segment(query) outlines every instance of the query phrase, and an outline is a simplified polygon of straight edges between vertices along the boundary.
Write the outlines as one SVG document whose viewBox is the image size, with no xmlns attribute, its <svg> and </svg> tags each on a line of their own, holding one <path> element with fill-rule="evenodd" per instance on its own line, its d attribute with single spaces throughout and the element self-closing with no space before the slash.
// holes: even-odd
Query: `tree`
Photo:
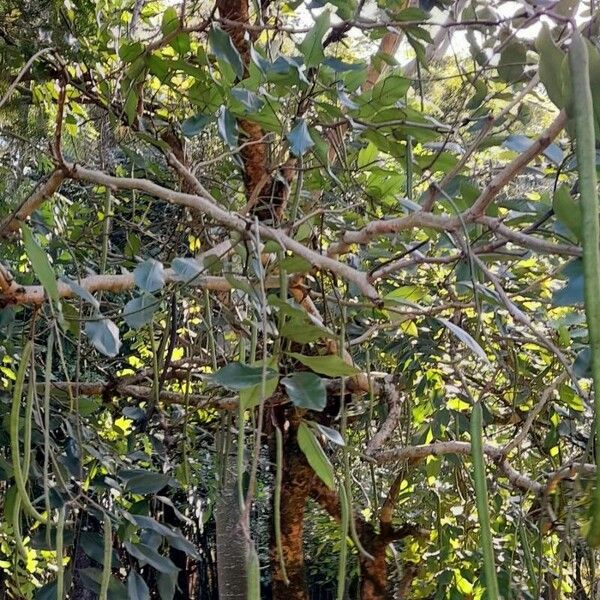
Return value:
<svg viewBox="0 0 600 600">
<path fill-rule="evenodd" d="M 0 0 L 0 121 L 2 203 L 0 207 L 0 390 L 2 419 L 0 561 L 6 593 L 15 598 L 307 598 L 594 598 L 599 519 L 593 387 L 600 384 L 600 315 L 596 315 L 599 266 L 595 137 L 600 129 L 598 21 L 593 2 L 363 1 L 298 2 L 74 0 L 60 4 Z"/>
</svg>

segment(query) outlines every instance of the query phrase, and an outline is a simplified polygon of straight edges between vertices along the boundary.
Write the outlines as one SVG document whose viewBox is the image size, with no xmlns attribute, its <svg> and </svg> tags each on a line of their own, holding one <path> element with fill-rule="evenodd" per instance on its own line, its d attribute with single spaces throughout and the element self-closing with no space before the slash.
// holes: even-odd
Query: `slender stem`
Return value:
<svg viewBox="0 0 600 600">
<path fill-rule="evenodd" d="M 573 109 L 575 118 L 576 150 L 579 178 L 579 184 L 582 213 L 584 288 L 585 307 L 588 326 L 588 336 L 592 359 L 592 375 L 594 386 L 596 457 L 596 464 L 600 466 L 600 234 L 596 168 L 595 160 L 596 156 L 594 128 L 593 105 L 589 78 L 588 53 L 585 41 L 579 32 L 574 28 L 569 55 Z M 593 503 L 592 518 L 588 538 L 590 545 L 595 546 L 600 545 L 600 469 L 598 469 Z"/>
<path fill-rule="evenodd" d="M 480 539 L 487 592 L 488 600 L 496 600 L 500 599 L 498 585 L 493 548 L 493 543 L 490 519 L 482 436 L 483 423 L 481 402 L 475 402 L 471 418 L 471 451 L 473 466 L 473 476 L 475 488 L 476 501 L 480 530 Z"/>
<path fill-rule="evenodd" d="M 109 515 L 105 511 L 104 516 L 104 535 L 103 566 L 100 591 L 99 596 L 99 600 L 108 600 L 108 589 L 111 575 L 112 557 L 112 527 Z"/>
<path fill-rule="evenodd" d="M 275 429 L 276 445 L 276 469 L 274 495 L 274 530 L 276 542 L 277 553 L 283 578 L 285 585 L 289 584 L 286 570 L 281 537 L 281 491 L 283 472 L 283 436 L 280 428 L 276 425 Z"/>
</svg>

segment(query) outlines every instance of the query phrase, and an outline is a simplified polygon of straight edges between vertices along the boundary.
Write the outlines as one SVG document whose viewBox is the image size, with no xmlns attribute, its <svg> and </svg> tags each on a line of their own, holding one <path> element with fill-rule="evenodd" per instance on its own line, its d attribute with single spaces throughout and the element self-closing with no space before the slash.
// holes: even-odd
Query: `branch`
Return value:
<svg viewBox="0 0 600 600">
<path fill-rule="evenodd" d="M 471 443 L 460 441 L 440 441 L 427 444 L 403 447 L 380 452 L 371 457 L 379 464 L 400 461 L 408 461 L 415 462 L 429 456 L 441 456 L 446 454 L 471 455 Z M 500 461 L 499 466 L 512 484 L 519 488 L 538 493 L 542 490 L 542 486 L 527 476 L 517 471 L 504 459 L 503 448 L 485 443 L 483 449 L 484 453 L 495 461 Z"/>
<path fill-rule="evenodd" d="M 361 230 L 345 232 L 339 242 L 330 245 L 328 249 L 328 256 L 336 256 L 348 252 L 353 244 L 366 244 L 374 238 L 383 235 L 392 235 L 404 230 L 412 229 L 416 227 L 424 227 L 442 231 L 453 231 L 461 227 L 461 220 L 458 216 L 436 215 L 422 210 L 405 216 L 394 219 L 373 221 Z M 484 212 L 502 189 L 509 183 L 539 154 L 548 147 L 564 127 L 567 119 L 565 111 L 561 111 L 553 122 L 540 137 L 525 151 L 504 167 L 500 173 L 494 177 L 482 192 L 473 205 L 461 215 L 462 221 L 467 222 L 477 221 L 484 216 Z M 521 242 L 531 243 L 532 236 L 527 236 L 527 241 L 521 236 L 512 235 L 515 239 L 519 236 Z M 505 235 L 506 231 L 501 232 Z"/>
<path fill-rule="evenodd" d="M 9 87 L 5 94 L 0 100 L 0 109 L 6 103 L 14 91 L 21 80 L 25 75 L 34 62 L 42 55 L 52 51 L 54 49 L 49 47 L 40 50 L 33 55 L 27 62 L 13 81 Z"/>
<path fill-rule="evenodd" d="M 67 165 L 69 177 L 79 180 L 106 186 L 112 189 L 137 190 L 167 201 L 173 204 L 185 206 L 199 211 L 207 215 L 226 228 L 237 231 L 244 235 L 254 226 L 251 220 L 243 218 L 218 206 L 216 201 L 207 191 L 205 196 L 195 195 L 178 192 L 161 186 L 145 179 L 115 177 L 96 170 L 90 169 L 74 164 Z M 276 241 L 285 249 L 309 261 L 314 267 L 333 272 L 342 278 L 355 284 L 366 297 L 374 301 L 378 299 L 378 293 L 368 280 L 367 274 L 352 267 L 308 248 L 295 240 L 280 230 L 269 227 L 263 224 L 258 224 L 258 230 L 261 238 Z"/>
<path fill-rule="evenodd" d="M 78 285 L 82 287 L 91 293 L 102 291 L 117 293 L 133 289 L 136 285 L 133 273 L 125 273 L 118 275 L 92 275 L 79 280 Z M 44 287 L 40 285 L 33 285 L 21 286 L 13 280 L 6 290 L 0 284 L 0 306 L 12 304 L 31 304 L 38 305 L 43 303 L 46 298 Z M 225 277 L 200 275 L 190 282 L 191 287 L 215 291 L 230 291 L 232 287 Z M 58 290 L 60 298 L 72 298 L 78 296 L 66 282 L 58 281 Z M 165 283 L 181 282 L 181 280 L 173 269 L 169 268 L 164 271 Z M 275 287 L 279 286 L 279 281 L 268 279 L 267 287 Z"/>
<path fill-rule="evenodd" d="M 463 215 L 466 220 L 472 220 L 476 218 L 481 217 L 502 188 L 503 188 L 511 181 L 539 154 L 547 148 L 564 128 L 567 122 L 566 112 L 562 110 L 551 124 L 544 132 L 528 149 L 521 153 L 512 161 L 497 175 L 492 180 L 486 187 L 479 197 L 475 202 Z"/>
<path fill-rule="evenodd" d="M 390 437 L 397 427 L 401 414 L 401 408 L 399 394 L 395 385 L 390 381 L 385 381 L 383 385 L 383 390 L 384 394 L 387 398 L 388 408 L 388 414 L 384 422 L 380 428 L 370 440 L 366 449 L 366 455 L 374 455 L 384 444 Z"/>
<path fill-rule="evenodd" d="M 61 170 L 55 170 L 46 181 L 37 188 L 21 205 L 16 211 L 9 215 L 0 222 L 0 238 L 6 238 L 19 229 L 22 222 L 34 212 L 42 203 L 56 192 L 65 178 L 65 173 Z"/>
<path fill-rule="evenodd" d="M 96 382 L 92 383 L 82 382 L 78 383 L 70 382 L 52 382 L 52 389 L 62 392 L 69 393 L 75 396 L 117 396 L 130 397 L 140 400 L 150 400 L 156 392 L 150 387 L 132 384 L 125 384 L 105 382 Z M 225 410 L 235 410 L 238 405 L 237 400 L 231 399 L 211 398 L 198 394 L 188 394 L 178 393 L 165 390 L 160 391 L 160 400 L 167 404 L 179 404 L 184 406 L 187 402 L 197 408 L 213 408 Z"/>
</svg>

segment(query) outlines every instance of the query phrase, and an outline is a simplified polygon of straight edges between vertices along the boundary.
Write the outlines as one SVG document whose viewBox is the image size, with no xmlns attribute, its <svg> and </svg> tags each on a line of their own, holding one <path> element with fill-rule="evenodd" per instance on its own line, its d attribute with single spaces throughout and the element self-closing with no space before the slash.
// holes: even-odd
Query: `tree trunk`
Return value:
<svg viewBox="0 0 600 600">
<path fill-rule="evenodd" d="M 277 552 L 275 536 L 272 536 L 271 551 L 272 575 L 272 600 L 308 600 L 308 594 L 304 568 L 303 531 L 305 506 L 314 475 L 296 441 L 296 430 L 291 428 L 285 439 L 283 451 L 284 461 L 282 474 L 280 519 L 281 523 L 281 541 L 283 558 L 288 580 L 287 585 Z"/>
<path fill-rule="evenodd" d="M 387 600 L 392 597 L 388 590 L 388 572 L 386 559 L 387 541 L 383 536 L 378 535 L 373 535 L 365 547 L 374 560 L 360 556 L 361 573 L 360 582 L 360 596 L 361 600 Z"/>
<path fill-rule="evenodd" d="M 218 591 L 220 600 L 241 600 L 246 598 L 247 576 L 247 544 L 240 525 L 241 513 L 238 496 L 237 479 L 236 454 L 235 448 L 231 447 L 224 456 L 215 507 Z"/>
</svg>

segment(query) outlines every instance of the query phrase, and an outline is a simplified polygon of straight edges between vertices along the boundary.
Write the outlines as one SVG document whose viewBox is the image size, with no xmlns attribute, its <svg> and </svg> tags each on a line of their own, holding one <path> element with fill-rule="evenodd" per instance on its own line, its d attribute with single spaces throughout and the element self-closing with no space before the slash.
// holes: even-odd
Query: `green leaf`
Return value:
<svg viewBox="0 0 600 600">
<path fill-rule="evenodd" d="M 176 275 L 178 280 L 187 283 L 191 282 L 203 272 L 203 269 L 199 262 L 194 258 L 188 257 L 182 258 L 178 257 L 172 260 L 171 267 Z"/>
<path fill-rule="evenodd" d="M 92 567 L 87 568 L 81 569 L 79 571 L 83 585 L 88 589 L 92 590 L 95 594 L 99 594 L 101 585 L 102 575 L 102 570 Z M 107 597 L 111 600 L 129 600 L 126 588 L 120 580 L 111 575 L 109 582 Z"/>
<path fill-rule="evenodd" d="M 68 285 L 75 294 L 92 305 L 96 309 L 98 309 L 100 305 L 98 300 L 85 288 L 79 285 L 79 284 L 65 276 L 60 278 L 60 280 Z"/>
<path fill-rule="evenodd" d="M 57 282 L 55 273 L 46 253 L 39 245 L 35 239 L 31 230 L 25 223 L 21 226 L 25 251 L 35 274 L 44 288 L 49 298 L 55 302 L 59 302 L 59 296 Z"/>
<path fill-rule="evenodd" d="M 127 325 L 133 329 L 138 329 L 151 322 L 154 314 L 158 307 L 159 303 L 155 297 L 150 294 L 145 293 L 132 299 L 123 307 L 123 317 Z"/>
<path fill-rule="evenodd" d="M 289 143 L 291 152 L 296 156 L 301 156 L 307 152 L 315 144 L 311 137 L 305 120 L 301 119 L 298 123 L 286 136 Z"/>
<path fill-rule="evenodd" d="M 119 477 L 125 481 L 125 489 L 130 492 L 141 495 L 157 493 L 170 483 L 172 479 L 169 475 L 140 469 L 119 471 Z"/>
<path fill-rule="evenodd" d="M 321 339 L 331 337 L 331 336 L 327 331 L 320 327 L 305 322 L 303 321 L 293 320 L 285 322 L 280 330 L 280 335 L 283 337 L 302 344 L 307 343 Z"/>
<path fill-rule="evenodd" d="M 147 292 L 154 292 L 162 288 L 165 283 L 165 277 L 164 268 L 162 263 L 152 258 L 150 258 L 137 265 L 134 271 L 134 279 L 137 286 L 141 289 Z"/>
<path fill-rule="evenodd" d="M 539 56 L 539 76 L 541 81 L 545 87 L 551 101 L 559 108 L 564 108 L 562 72 L 560 66 L 564 59 L 565 53 L 555 43 L 551 35 L 547 24 L 544 23 L 536 41 L 536 46 Z"/>
<path fill-rule="evenodd" d="M 360 170 L 366 167 L 375 167 L 374 163 L 376 160 L 379 152 L 377 146 L 370 141 L 366 146 L 360 149 L 358 153 L 357 160 L 357 165 Z"/>
<path fill-rule="evenodd" d="M 552 304 L 559 307 L 564 306 L 577 306 L 584 303 L 584 278 L 583 263 L 582 259 L 576 259 L 566 265 L 562 272 L 563 275 L 567 277 L 567 282 L 563 287 L 554 292 L 552 300 Z"/>
<path fill-rule="evenodd" d="M 324 37 L 330 26 L 330 14 L 328 10 L 324 10 L 316 19 L 313 28 L 306 35 L 304 39 L 299 45 L 299 49 L 304 57 L 304 62 L 307 67 L 313 67 L 319 65 L 325 58 L 322 43 Z"/>
<path fill-rule="evenodd" d="M 497 68 L 500 78 L 507 82 L 512 83 L 517 81 L 523 76 L 527 50 L 525 44 L 519 41 L 513 40 L 501 52 L 499 63 Z"/>
<path fill-rule="evenodd" d="M 146 583 L 139 573 L 132 569 L 127 579 L 127 589 L 129 600 L 150 600 L 150 592 Z"/>
<path fill-rule="evenodd" d="M 139 99 L 139 97 L 135 90 L 131 84 L 131 82 L 128 83 L 130 88 L 126 93 L 126 98 L 123 106 L 123 110 L 127 118 L 128 123 L 131 125 L 135 120 L 137 114 L 137 110 Z"/>
<path fill-rule="evenodd" d="M 164 59 L 156 54 L 151 54 L 146 60 L 149 72 L 156 77 L 162 82 L 166 80 L 169 74 L 170 70 L 170 62 Z"/>
<path fill-rule="evenodd" d="M 177 572 L 172 573 L 159 573 L 157 581 L 157 587 L 159 594 L 161 600 L 172 600 L 174 596 L 176 591 L 176 587 L 178 576 Z"/>
<path fill-rule="evenodd" d="M 478 357 L 489 366 L 489 361 L 483 349 L 471 335 L 459 326 L 443 318 L 438 318 L 438 321 L 444 325 L 447 328 Z"/>
<path fill-rule="evenodd" d="M 335 490 L 335 479 L 332 465 L 312 431 L 303 421 L 298 428 L 297 437 L 298 445 L 306 457 L 308 462 L 312 468 L 319 477 L 331 490 Z"/>
<path fill-rule="evenodd" d="M 151 517 L 142 515 L 131 515 L 126 517 L 137 525 L 144 529 L 153 531 L 159 535 L 164 537 L 168 540 L 170 545 L 175 548 L 187 553 L 190 556 L 198 559 L 200 556 L 195 546 L 188 540 L 184 536 L 178 529 L 173 529 L 160 523 Z"/>
<path fill-rule="evenodd" d="M 135 558 L 141 561 L 142 564 L 148 564 L 160 572 L 170 574 L 178 571 L 178 570 L 174 563 L 168 558 L 159 554 L 156 550 L 142 543 L 135 544 L 126 540 L 124 545 L 128 553 Z"/>
<path fill-rule="evenodd" d="M 582 217 L 580 204 L 572 198 L 568 186 L 563 183 L 556 191 L 553 198 L 553 210 L 558 220 L 575 236 L 577 240 L 581 240 L 582 230 Z"/>
<path fill-rule="evenodd" d="M 170 43 L 171 48 L 180 55 L 183 55 L 190 51 L 191 47 L 191 42 L 189 33 L 185 32 L 177 35 Z"/>
<path fill-rule="evenodd" d="M 281 382 L 285 387 L 289 397 L 293 404 L 299 407 L 317 411 L 322 411 L 325 407 L 327 399 L 326 388 L 323 380 L 315 374 L 310 372 L 298 372 L 282 379 Z"/>
<path fill-rule="evenodd" d="M 181 130 L 184 136 L 191 138 L 197 136 L 213 119 L 212 115 L 208 115 L 201 113 L 199 113 L 194 116 L 186 119 L 181 123 Z"/>
<path fill-rule="evenodd" d="M 367 102 L 373 102 L 381 106 L 391 106 L 401 99 L 405 96 L 410 86 L 410 80 L 397 75 L 390 75 L 377 82 L 370 92 L 365 93 L 360 98 Z"/>
<path fill-rule="evenodd" d="M 340 357 L 336 355 L 314 356 L 307 356 L 299 353 L 289 352 L 288 354 L 315 372 L 331 377 L 352 376 L 360 373 L 360 370 L 353 366 L 348 364 Z"/>
<path fill-rule="evenodd" d="M 212 382 L 216 384 L 232 391 L 238 391 L 256 386 L 261 384 L 263 375 L 263 366 L 250 366 L 246 364 L 238 362 L 231 362 L 211 376 Z M 267 368 L 265 373 L 268 380 L 278 375 L 273 369 Z"/>
<path fill-rule="evenodd" d="M 103 539 L 101 535 L 97 533 L 88 531 L 81 531 L 79 542 L 85 554 L 100 565 L 104 565 L 104 548 Z M 112 568 L 119 568 L 119 557 L 114 549 L 112 552 L 111 564 Z"/>
<path fill-rule="evenodd" d="M 248 388 L 241 389 L 239 393 L 241 406 L 243 410 L 250 409 L 256 406 L 261 402 L 262 396 L 262 383 L 261 383 Z M 265 380 L 265 387 L 264 391 L 265 399 L 273 395 L 279 383 L 279 376 L 275 376 Z"/>
<path fill-rule="evenodd" d="M 131 43 L 123 43 L 119 48 L 118 53 L 120 58 L 125 62 L 132 62 L 138 58 L 143 54 L 145 49 L 143 45 L 139 42 L 135 42 Z"/>
<path fill-rule="evenodd" d="M 165 36 L 170 34 L 177 30 L 179 26 L 179 16 L 175 7 L 171 6 L 164 11 L 161 26 L 161 31 Z"/>
<path fill-rule="evenodd" d="M 218 115 L 217 124 L 219 133 L 224 142 L 232 149 L 236 148 L 238 141 L 238 129 L 236 120 L 232 113 L 228 109 L 221 105 Z"/>
<path fill-rule="evenodd" d="M 258 95 L 251 91 L 243 88 L 236 87 L 231 90 L 231 94 L 237 101 L 241 103 L 247 113 L 254 113 L 260 111 L 265 102 Z"/>
<path fill-rule="evenodd" d="M 280 268 L 286 271 L 286 273 L 304 273 L 308 272 L 313 268 L 310 262 L 302 257 L 296 256 L 290 256 L 281 260 L 280 264 Z"/>
<path fill-rule="evenodd" d="M 242 59 L 229 34 L 221 29 L 217 24 L 214 24 L 208 35 L 209 41 L 212 51 L 218 59 L 223 61 L 231 67 L 239 79 L 243 78 L 244 72 L 244 65 Z"/>
<path fill-rule="evenodd" d="M 33 597 L 33 600 L 57 600 L 57 583 L 58 582 L 54 581 L 47 584 L 42 587 L 37 589 Z"/>
<path fill-rule="evenodd" d="M 96 349 L 103 354 L 110 357 L 116 356 L 119 352 L 121 345 L 118 328 L 113 321 L 105 318 L 89 321 L 85 325 L 84 332 Z"/>
</svg>

